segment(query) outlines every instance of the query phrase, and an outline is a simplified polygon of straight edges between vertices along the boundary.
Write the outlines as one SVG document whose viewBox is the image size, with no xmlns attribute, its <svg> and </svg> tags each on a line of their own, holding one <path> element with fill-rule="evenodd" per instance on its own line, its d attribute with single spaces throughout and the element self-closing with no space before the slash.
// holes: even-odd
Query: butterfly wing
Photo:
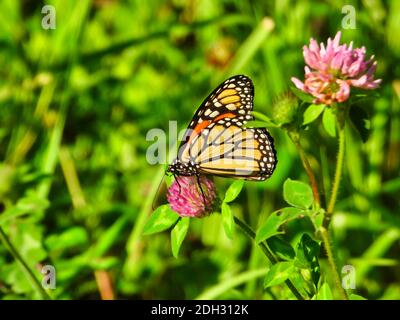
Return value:
<svg viewBox="0 0 400 320">
<path fill-rule="evenodd" d="M 181 162 L 187 163 L 188 159 L 188 147 L 193 139 L 202 133 L 205 128 L 209 129 L 218 124 L 223 124 L 228 127 L 231 125 L 241 126 L 250 120 L 254 119 L 251 113 L 253 106 L 254 87 L 250 78 L 243 75 L 237 75 L 226 80 L 215 89 L 203 102 L 196 112 L 186 131 L 182 142 L 179 148 L 178 157 Z"/>
<path fill-rule="evenodd" d="M 189 147 L 189 163 L 194 163 L 197 167 L 198 171 L 202 173 L 228 177 L 244 178 L 248 180 L 265 180 L 272 174 L 276 166 L 277 160 L 272 138 L 266 129 L 262 128 L 250 128 L 244 129 L 235 125 L 227 127 L 223 125 L 216 125 L 211 128 L 207 128 L 199 135 L 194 138 Z"/>
<path fill-rule="evenodd" d="M 188 140 L 192 139 L 212 123 L 223 122 L 229 122 L 240 126 L 244 124 L 248 121 L 254 119 L 251 113 L 253 106 L 254 87 L 250 78 L 243 75 L 237 75 L 226 80 L 215 89 L 203 102 L 196 112 L 186 131 L 185 136 L 186 140 L 183 141 L 181 145 L 185 144 Z"/>
</svg>

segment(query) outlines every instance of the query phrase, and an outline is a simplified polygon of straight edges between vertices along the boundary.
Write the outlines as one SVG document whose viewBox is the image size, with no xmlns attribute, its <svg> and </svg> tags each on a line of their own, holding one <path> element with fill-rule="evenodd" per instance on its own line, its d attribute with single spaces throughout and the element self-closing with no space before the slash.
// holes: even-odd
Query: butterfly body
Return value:
<svg viewBox="0 0 400 320">
<path fill-rule="evenodd" d="M 273 140 L 265 128 L 244 128 L 243 125 L 248 121 L 254 119 L 251 113 L 253 106 L 254 87 L 250 79 L 242 74 L 226 80 L 209 95 L 197 110 L 188 128 L 185 133 L 184 138 L 179 148 L 177 157 L 169 167 L 167 171 L 178 176 L 189 176 L 207 174 L 225 177 L 242 178 L 249 180 L 265 180 L 272 174 L 277 163 Z"/>
</svg>

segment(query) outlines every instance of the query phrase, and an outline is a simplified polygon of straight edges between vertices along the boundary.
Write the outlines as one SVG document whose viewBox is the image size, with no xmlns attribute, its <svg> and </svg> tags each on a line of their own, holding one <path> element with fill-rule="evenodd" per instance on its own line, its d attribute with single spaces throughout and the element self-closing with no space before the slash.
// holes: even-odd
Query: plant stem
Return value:
<svg viewBox="0 0 400 320">
<path fill-rule="evenodd" d="M 296 134 L 288 130 L 288 134 L 290 138 L 294 144 L 300 155 L 301 160 L 310 182 L 313 194 L 314 201 L 317 206 L 320 207 L 321 205 L 320 200 L 319 189 L 318 184 L 310 164 L 306 156 L 305 152 L 300 143 L 299 137 L 298 134 Z"/>
<path fill-rule="evenodd" d="M 348 300 L 347 295 L 341 284 L 340 276 L 338 270 L 337 266 L 335 262 L 333 249 L 332 244 L 332 240 L 329 231 L 330 222 L 331 222 L 333 214 L 341 177 L 342 173 L 344 159 L 345 145 L 344 120 L 344 115 L 342 111 L 338 110 L 338 112 L 336 115 L 339 139 L 339 147 L 337 159 L 336 167 L 332 189 L 330 198 L 326 213 L 325 213 L 322 225 L 319 230 L 324 246 L 327 255 L 328 261 L 334 277 L 335 284 L 339 292 L 343 299 Z"/>
<path fill-rule="evenodd" d="M 322 240 L 327 256 L 329 265 L 332 271 L 335 284 L 338 290 L 340 295 L 344 300 L 348 300 L 347 294 L 346 293 L 342 285 L 341 280 L 335 261 L 333 251 L 331 238 L 329 232 L 330 231 L 323 226 L 321 226 L 319 230 Z"/>
<path fill-rule="evenodd" d="M 3 241 L 6 247 L 10 253 L 19 264 L 26 275 L 27 277 L 30 281 L 35 291 L 45 300 L 51 300 L 51 298 L 47 292 L 44 289 L 30 268 L 19 253 L 17 249 L 15 248 L 2 228 L 0 226 L 0 237 L 1 241 Z"/>
<path fill-rule="evenodd" d="M 319 230 L 327 256 L 329 265 L 333 274 L 334 281 L 338 291 L 343 299 L 348 300 L 347 295 L 341 284 L 341 279 L 335 262 L 331 236 L 329 232 L 329 226 L 333 213 L 343 167 L 345 143 L 344 128 L 344 114 L 342 110 L 338 110 L 336 117 L 338 126 L 339 138 L 339 147 L 334 182 L 333 182 L 331 195 L 326 213 L 325 213 L 322 225 Z M 304 168 L 309 178 L 312 189 L 315 203 L 320 207 L 319 187 L 311 167 L 304 151 L 301 145 L 299 135 L 299 133 L 288 130 L 288 135 L 298 150 Z"/>
<path fill-rule="evenodd" d="M 255 232 L 244 222 L 238 218 L 234 217 L 235 222 L 247 236 L 253 240 L 255 240 L 255 236 L 256 236 Z M 262 242 L 258 244 L 264 253 L 271 263 L 272 264 L 276 264 L 278 261 L 275 257 L 270 251 L 268 247 Z M 285 283 L 290 290 L 298 300 L 304 300 L 304 299 L 290 280 L 289 279 L 285 281 Z"/>
<path fill-rule="evenodd" d="M 332 188 L 331 195 L 327 209 L 325 227 L 328 227 L 334 210 L 335 204 L 337 197 L 338 190 L 342 173 L 344 159 L 345 147 L 345 141 L 344 124 L 342 120 L 341 121 L 338 114 L 338 121 L 339 147 L 335 173 Z"/>
</svg>

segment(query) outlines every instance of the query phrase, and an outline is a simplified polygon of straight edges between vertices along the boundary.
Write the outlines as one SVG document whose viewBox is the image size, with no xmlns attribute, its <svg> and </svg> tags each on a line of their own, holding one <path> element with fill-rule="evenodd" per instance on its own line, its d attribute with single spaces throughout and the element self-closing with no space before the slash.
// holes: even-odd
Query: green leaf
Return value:
<svg viewBox="0 0 400 320">
<path fill-rule="evenodd" d="M 24 211 L 29 212 L 29 211 L 44 210 L 49 206 L 49 202 L 48 200 L 38 196 L 37 194 L 33 193 L 32 193 L 25 197 L 20 199 L 17 204 L 18 208 L 19 208 Z"/>
<path fill-rule="evenodd" d="M 310 123 L 317 119 L 319 115 L 323 112 L 326 106 L 327 105 L 321 104 L 312 104 L 308 106 L 303 115 L 303 125 Z"/>
<path fill-rule="evenodd" d="M 282 220 L 284 220 L 284 222 L 297 218 L 302 215 L 304 215 L 306 211 L 305 211 L 302 209 L 294 207 L 285 207 L 277 211 L 281 214 Z"/>
<path fill-rule="evenodd" d="M 307 94 L 301 90 L 294 86 L 290 86 L 290 89 L 293 93 L 296 96 L 301 100 L 308 103 L 313 103 L 314 99 L 314 97 L 308 94 Z"/>
<path fill-rule="evenodd" d="M 316 299 L 319 300 L 333 300 L 333 297 L 332 292 L 330 288 L 328 283 L 324 282 L 326 283 L 323 283 L 317 294 Z"/>
<path fill-rule="evenodd" d="M 16 263 L 11 263 L 2 266 L 1 274 L 3 282 L 9 285 L 13 293 L 19 294 L 29 292 L 32 290 L 32 285 L 29 279 L 26 275 L 22 270 Z"/>
<path fill-rule="evenodd" d="M 260 112 L 256 111 L 252 111 L 251 113 L 257 120 L 253 122 L 255 122 L 260 120 L 262 121 L 269 124 L 269 126 L 277 127 L 277 126 L 273 120 L 271 118 L 264 114 Z M 252 122 L 251 120 L 250 122 Z"/>
<path fill-rule="evenodd" d="M 326 108 L 323 115 L 323 125 L 328 134 L 332 137 L 336 137 L 336 121 L 335 116 L 332 109 L 330 108 Z"/>
<path fill-rule="evenodd" d="M 283 223 L 282 218 L 282 217 L 275 212 L 269 216 L 265 222 L 258 230 L 256 234 L 256 238 L 255 239 L 257 243 L 259 243 L 275 235 L 283 233 L 278 231 L 279 226 Z"/>
<path fill-rule="evenodd" d="M 22 220 L 17 223 L 13 225 L 10 234 L 11 241 L 13 245 L 24 259 L 28 266 L 34 267 L 40 262 L 45 260 L 48 254 L 46 250 L 43 247 L 43 226 L 40 224 Z M 22 271 L 22 277 L 26 278 L 25 277 L 27 271 L 23 268 L 15 267 L 20 271 Z M 2 267 L 0 267 L 0 275 L 1 277 Z M 0 255 L 0 265 L 1 261 L 2 255 Z M 20 263 L 14 262 L 18 265 Z"/>
<path fill-rule="evenodd" d="M 22 209 L 17 206 L 14 206 L 1 213 L 0 218 L 0 226 L 9 220 L 12 220 L 20 216 L 22 216 L 30 213 L 29 211 Z"/>
<path fill-rule="evenodd" d="M 244 180 L 236 180 L 231 184 L 226 192 L 225 196 L 223 201 L 227 203 L 231 202 L 237 198 L 237 197 L 240 193 L 242 189 L 244 184 Z"/>
<path fill-rule="evenodd" d="M 287 207 L 274 212 L 268 217 L 264 223 L 258 230 L 256 234 L 256 242 L 259 243 L 283 232 L 277 231 L 281 225 L 289 220 L 294 218 L 298 216 L 303 213 L 303 210 L 296 208 L 291 207 Z"/>
<path fill-rule="evenodd" d="M 308 184 L 295 180 L 287 179 L 284 184 L 284 191 L 283 195 L 286 202 L 291 205 L 297 207 L 305 209 L 309 208 L 313 202 L 313 196 L 311 188 Z"/>
<path fill-rule="evenodd" d="M 227 236 L 231 239 L 233 238 L 234 228 L 234 218 L 229 205 L 225 202 L 222 202 L 221 209 L 222 219 L 225 232 Z"/>
<path fill-rule="evenodd" d="M 243 127 L 250 128 L 264 128 L 273 127 L 277 127 L 277 125 L 271 122 L 267 122 L 263 121 L 253 120 L 254 121 L 250 121 L 243 125 Z"/>
<path fill-rule="evenodd" d="M 316 241 L 312 239 L 309 235 L 305 233 L 302 236 L 297 246 L 295 262 L 295 266 L 299 268 L 308 269 L 311 271 L 311 277 L 313 281 L 314 285 L 317 285 L 319 280 L 320 274 L 320 268 L 318 258 L 320 250 L 320 244 Z"/>
<path fill-rule="evenodd" d="M 248 122 L 243 126 L 246 127 L 278 127 L 278 125 L 271 119 L 266 115 L 262 113 L 255 111 L 251 111 L 252 115 L 254 116 L 256 120 L 253 120 Z"/>
<path fill-rule="evenodd" d="M 20 177 L 20 181 L 27 184 L 31 184 L 40 182 L 44 180 L 45 179 L 49 179 L 53 178 L 53 175 L 51 174 L 38 171 L 33 171 L 35 172 L 29 172 Z"/>
<path fill-rule="evenodd" d="M 1 213 L 0 218 L 0 224 L 3 224 L 5 221 L 14 219 L 17 217 L 28 214 L 31 214 L 38 211 L 42 211 L 46 209 L 49 205 L 49 201 L 38 196 L 34 193 L 30 193 L 30 194 L 24 197 L 19 199 L 15 206 L 13 206 Z"/>
<path fill-rule="evenodd" d="M 274 236 L 268 239 L 267 240 L 267 244 L 268 246 L 275 255 L 284 260 L 290 260 L 294 259 L 295 255 L 295 251 L 291 245 L 291 244 L 285 241 L 279 237 L 278 236 Z"/>
<path fill-rule="evenodd" d="M 296 259 L 296 266 L 300 268 L 308 268 L 311 264 L 311 262 L 318 258 L 319 253 L 320 251 L 320 247 L 317 241 L 313 240 L 308 234 L 304 233 L 301 238 L 297 246 Z"/>
<path fill-rule="evenodd" d="M 82 227 L 72 227 L 59 234 L 54 234 L 49 236 L 45 241 L 46 246 L 50 251 L 57 250 L 63 250 L 74 247 L 87 245 L 88 241 L 88 237 L 86 229 Z"/>
<path fill-rule="evenodd" d="M 107 228 L 107 230 L 102 232 L 100 236 L 94 245 L 90 249 L 90 253 L 92 257 L 100 257 L 106 254 L 108 250 L 115 245 L 122 235 L 123 228 L 130 222 L 126 214 L 119 216 L 119 217 L 111 226 Z"/>
<path fill-rule="evenodd" d="M 89 259 L 88 263 L 90 267 L 94 269 L 95 270 L 108 270 L 113 268 L 117 266 L 120 262 L 119 258 L 115 257 L 100 257 L 102 258 L 97 258 Z"/>
<path fill-rule="evenodd" d="M 315 295 L 316 291 L 315 285 L 310 282 L 311 281 L 306 281 L 302 275 L 301 273 L 297 272 L 296 268 L 296 272 L 292 273 L 291 277 L 290 275 L 290 280 L 300 293 L 302 296 L 311 298 Z"/>
<path fill-rule="evenodd" d="M 283 283 L 286 279 L 287 280 L 290 276 L 295 270 L 293 263 L 291 262 L 285 261 L 287 262 L 280 262 L 272 266 L 268 272 L 264 280 L 264 288 L 266 288 Z"/>
<path fill-rule="evenodd" d="M 182 217 L 178 222 L 172 230 L 171 233 L 171 244 L 172 252 L 174 257 L 177 259 L 180 248 L 189 228 L 190 218 L 186 217 Z"/>
<path fill-rule="evenodd" d="M 169 205 L 166 204 L 159 207 L 154 211 L 145 225 L 144 228 L 143 234 L 147 235 L 163 231 L 167 229 L 173 225 L 178 219 L 179 215 L 170 208 Z"/>
</svg>

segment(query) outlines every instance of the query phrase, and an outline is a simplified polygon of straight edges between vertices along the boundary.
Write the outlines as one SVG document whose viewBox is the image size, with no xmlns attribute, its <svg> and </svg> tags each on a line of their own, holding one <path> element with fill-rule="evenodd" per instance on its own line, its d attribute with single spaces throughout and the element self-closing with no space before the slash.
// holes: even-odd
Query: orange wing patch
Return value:
<svg viewBox="0 0 400 320">
<path fill-rule="evenodd" d="M 235 118 L 236 116 L 235 114 L 231 113 L 224 113 L 226 114 L 222 114 L 217 117 L 213 120 L 213 122 L 217 122 L 219 120 L 226 118 Z"/>
<path fill-rule="evenodd" d="M 197 135 L 201 133 L 200 132 L 210 124 L 210 121 L 203 121 L 202 123 L 198 123 L 194 129 L 194 131 L 195 131 Z"/>
<path fill-rule="evenodd" d="M 202 130 L 208 126 L 211 122 L 207 120 L 197 124 L 195 128 L 193 129 L 194 131 L 191 135 L 189 139 L 190 142 L 195 136 L 196 136 L 201 134 Z M 231 113 L 224 113 L 215 118 L 212 122 L 215 123 L 216 122 L 219 120 L 226 118 L 235 118 L 236 116 L 235 114 Z"/>
<path fill-rule="evenodd" d="M 202 122 L 197 124 L 190 136 L 188 140 L 189 144 L 196 136 L 200 135 L 202 130 L 208 126 L 211 122 L 209 121 L 204 121 Z"/>
</svg>

